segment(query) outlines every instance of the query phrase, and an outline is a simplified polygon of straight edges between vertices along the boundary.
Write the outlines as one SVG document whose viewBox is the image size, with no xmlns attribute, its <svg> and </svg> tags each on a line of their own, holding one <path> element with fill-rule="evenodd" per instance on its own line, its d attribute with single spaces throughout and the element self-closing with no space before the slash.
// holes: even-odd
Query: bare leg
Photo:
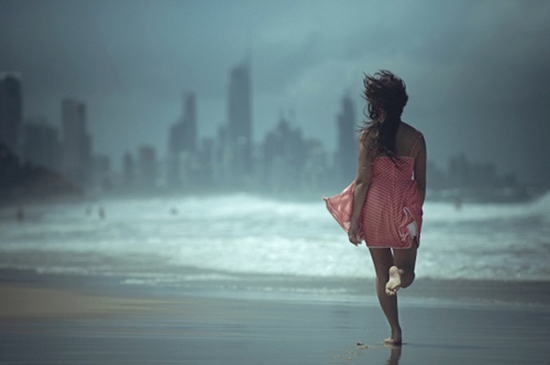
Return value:
<svg viewBox="0 0 550 365">
<path fill-rule="evenodd" d="M 401 328 L 399 324 L 398 314 L 397 299 L 396 295 L 390 296 L 386 295 L 386 284 L 390 279 L 389 270 L 394 264 L 394 260 L 390 249 L 384 249 L 372 248 L 370 251 L 376 272 L 376 289 L 378 298 L 382 309 L 387 319 L 391 329 L 391 337 L 383 341 L 389 344 L 400 344 L 402 340 Z"/>
</svg>

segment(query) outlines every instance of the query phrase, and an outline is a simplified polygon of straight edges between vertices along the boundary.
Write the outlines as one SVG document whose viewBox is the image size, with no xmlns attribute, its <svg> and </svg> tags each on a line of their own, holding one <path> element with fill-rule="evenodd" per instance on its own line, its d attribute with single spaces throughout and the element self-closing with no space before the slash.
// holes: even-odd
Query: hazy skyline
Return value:
<svg viewBox="0 0 550 365">
<path fill-rule="evenodd" d="M 332 153 L 336 146 L 336 119 L 344 93 L 351 94 L 360 117 L 364 104 L 361 98 L 363 72 L 371 74 L 380 69 L 389 69 L 402 77 L 407 85 L 410 100 L 402 119 L 423 131 L 427 138 L 429 158 L 444 168 L 449 157 L 462 152 L 472 161 L 495 163 L 501 172 L 516 172 L 520 181 L 548 181 L 550 177 L 550 103 L 550 71 L 547 64 L 550 54 L 550 4 L 543 1 L 314 1 L 129 1 L 10 1 L 0 0 L 0 71 L 19 71 L 22 75 L 25 119 L 43 115 L 54 125 L 60 125 L 61 99 L 71 97 L 85 102 L 95 151 L 110 154 L 117 167 L 125 150 L 136 151 L 140 144 L 151 143 L 162 157 L 166 154 L 169 128 L 182 113 L 183 93 L 188 90 L 197 94 L 198 138 L 214 136 L 219 125 L 227 122 L 226 100 L 230 69 L 250 56 L 253 98 L 253 137 L 257 143 L 277 124 L 280 110 L 295 110 L 295 126 L 302 128 L 306 136 L 321 139 Z"/>
</svg>

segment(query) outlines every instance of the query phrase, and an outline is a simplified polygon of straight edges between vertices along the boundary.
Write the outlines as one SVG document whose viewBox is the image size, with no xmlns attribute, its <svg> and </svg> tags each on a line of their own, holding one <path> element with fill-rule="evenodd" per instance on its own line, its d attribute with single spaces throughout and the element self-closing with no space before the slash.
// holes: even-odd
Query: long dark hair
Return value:
<svg viewBox="0 0 550 365">
<path fill-rule="evenodd" d="M 366 124 L 361 134 L 361 140 L 367 147 L 368 153 L 373 157 L 380 155 L 385 155 L 391 157 L 394 161 L 396 148 L 395 143 L 395 139 L 399 125 L 401 121 L 401 115 L 408 100 L 408 96 L 406 92 L 406 87 L 401 78 L 386 70 L 381 70 L 372 76 L 366 74 L 363 81 L 365 89 L 363 97 L 365 98 L 368 104 L 368 113 L 364 114 L 370 119 L 364 123 Z"/>
</svg>

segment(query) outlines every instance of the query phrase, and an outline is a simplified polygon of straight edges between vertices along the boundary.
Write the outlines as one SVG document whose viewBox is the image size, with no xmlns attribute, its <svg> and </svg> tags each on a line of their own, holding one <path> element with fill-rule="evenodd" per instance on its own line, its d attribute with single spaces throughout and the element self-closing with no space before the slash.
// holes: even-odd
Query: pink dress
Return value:
<svg viewBox="0 0 550 365">
<path fill-rule="evenodd" d="M 415 240 L 419 243 L 422 220 L 422 204 L 414 176 L 415 159 L 411 157 L 418 140 L 423 137 L 419 133 L 419 137 L 411 149 L 409 156 L 402 156 L 395 159 L 395 164 L 390 157 L 378 157 L 374 159 L 371 169 L 371 181 L 359 220 L 359 236 L 370 248 L 410 248 Z M 353 196 L 354 186 L 353 181 L 342 193 L 331 198 L 324 198 L 328 210 L 345 231 L 349 230 L 353 205 Z"/>
</svg>

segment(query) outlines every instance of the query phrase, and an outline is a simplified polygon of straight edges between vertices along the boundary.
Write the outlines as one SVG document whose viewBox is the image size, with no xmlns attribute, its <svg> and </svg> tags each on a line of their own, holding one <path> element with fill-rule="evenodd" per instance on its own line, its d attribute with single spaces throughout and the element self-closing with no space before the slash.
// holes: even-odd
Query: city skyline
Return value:
<svg viewBox="0 0 550 365">
<path fill-rule="evenodd" d="M 114 168 L 110 156 L 94 149 L 92 136 L 87 127 L 88 109 L 85 101 L 65 97 L 60 102 L 62 121 L 61 129 L 54 126 L 44 118 L 22 118 L 20 110 L 24 103 L 21 80 L 17 77 L 15 85 L 8 76 L 8 91 L 13 90 L 11 99 L 2 98 L 3 105 L 13 99 L 17 118 L 1 117 L 2 125 L 14 132 L 21 130 L 22 134 L 1 137 L 0 141 L 11 142 L 10 148 L 18 155 L 22 163 L 28 163 L 62 172 L 67 179 L 88 190 L 100 187 L 112 188 L 115 181 L 115 185 L 150 189 L 159 187 L 192 190 L 199 186 L 219 189 L 223 185 L 231 190 L 256 189 L 265 178 L 264 174 L 269 170 L 262 169 L 260 159 L 267 161 L 265 154 L 270 152 L 265 149 L 258 155 L 259 146 L 268 143 L 269 132 L 262 144 L 252 143 L 251 99 L 249 63 L 242 63 L 229 70 L 230 79 L 228 83 L 227 104 L 228 123 L 220 125 L 217 140 L 204 138 L 198 142 L 196 108 L 196 94 L 188 90 L 183 93 L 182 116 L 168 130 L 168 148 L 165 154 L 157 154 L 157 149 L 149 143 L 140 144 L 134 151 L 127 149 L 122 162 L 122 168 Z M 311 154 L 315 160 L 319 154 L 323 155 L 323 169 L 327 168 L 325 149 L 321 142 L 314 142 L 316 152 L 310 153 L 308 145 L 312 140 L 303 138 L 302 131 L 280 116 L 279 125 L 284 129 L 275 142 L 279 151 L 285 155 L 283 165 L 278 164 L 277 171 L 283 177 L 288 171 L 296 176 L 293 180 L 283 180 L 276 190 L 303 189 L 305 183 L 301 171 Z M 349 120 L 343 124 L 340 116 L 339 121 L 340 135 L 346 134 L 353 135 L 353 121 Z M 217 183 L 213 181 L 214 176 L 225 183 Z M 326 173 L 327 171 L 317 168 L 317 172 Z M 344 106 L 348 99 L 344 96 Z M 291 127 L 294 132 L 288 133 Z M 339 149 L 350 147 L 345 145 Z"/>
<path fill-rule="evenodd" d="M 204 138 L 197 141 L 196 95 L 190 90 L 183 93 L 181 117 L 168 130 L 168 149 L 163 158 L 150 143 L 140 144 L 134 151 L 126 150 L 120 169 L 114 169 L 110 156 L 94 150 L 93 139 L 87 128 L 87 107 L 84 101 L 68 98 L 61 100 L 62 138 L 58 138 L 58 130 L 44 119 L 27 119 L 22 125 L 18 151 L 22 162 L 62 172 L 68 180 L 89 191 L 111 189 L 121 192 L 129 188 L 136 192 L 167 190 L 175 192 L 242 191 L 262 191 L 266 193 L 319 193 L 341 188 L 349 183 L 355 175 L 356 143 L 354 125 L 354 103 L 346 92 L 341 98 L 341 109 L 334 120 L 337 130 L 338 148 L 331 157 L 320 140 L 304 135 L 302 129 L 295 125 L 294 112 L 280 113 L 278 124 L 265 135 L 261 143 L 253 144 L 250 139 L 252 127 L 250 116 L 250 76 L 247 63 L 231 68 L 227 100 L 228 123 L 220 125 L 217 139 Z M 428 187 L 433 190 L 435 198 L 446 197 L 465 194 L 476 199 L 524 199 L 530 195 L 523 181 L 519 181 L 515 173 L 499 173 L 493 163 L 469 161 L 463 154 L 450 157 L 446 168 L 441 169 L 428 160 Z M 24 101 L 20 94 L 21 86 L 18 81 L 12 98 L 19 107 Z M 3 118 L 4 126 L 19 125 L 20 120 Z"/>
<path fill-rule="evenodd" d="M 59 158 L 57 169 L 62 172 L 71 180 L 81 184 L 87 179 L 92 182 L 96 177 L 83 175 L 92 173 L 92 167 L 98 164 L 97 160 L 101 161 L 100 166 L 108 166 L 110 177 L 117 176 L 123 181 L 128 157 L 135 158 L 139 167 L 141 160 L 154 161 L 155 167 L 148 166 L 144 168 L 154 172 L 149 172 L 148 182 L 143 185 L 152 187 L 153 175 L 169 186 L 171 177 L 174 173 L 178 174 L 180 167 L 171 165 L 171 152 L 197 152 L 197 145 L 201 142 L 208 142 L 212 139 L 207 137 L 199 138 L 197 125 L 196 104 L 196 94 L 190 90 L 186 90 L 181 93 L 183 95 L 182 114 L 171 127 L 167 129 L 167 148 L 163 151 L 147 141 L 124 150 L 124 155 L 117 161 L 112 156 L 101 151 L 93 151 L 93 136 L 88 131 L 86 120 L 87 116 L 86 102 L 67 97 L 60 101 L 61 107 L 62 125 L 59 129 L 44 117 L 24 118 L 21 124 L 21 131 L 39 132 L 48 134 L 58 142 L 61 149 L 73 150 L 73 153 L 50 151 L 50 159 Z M 355 135 L 352 131 L 356 107 L 347 91 L 340 97 L 341 107 L 334 119 L 337 133 L 334 137 L 338 148 L 333 152 L 328 151 L 321 140 L 317 146 L 329 156 L 326 163 L 334 168 L 334 173 L 345 177 L 341 179 L 327 179 L 329 186 L 335 182 L 342 184 L 354 176 L 356 143 Z M 481 166 L 492 171 L 490 175 L 496 177 L 499 173 L 505 176 L 512 176 L 516 185 L 517 176 L 515 171 L 501 171 L 498 165 L 484 161 L 473 161 L 473 167 Z M 280 128 L 282 122 L 302 134 L 300 126 L 296 122 L 293 109 L 289 111 L 292 118 L 283 117 L 280 109 L 278 121 L 272 128 Z M 444 166 L 434 165 L 433 160 L 428 160 L 435 171 L 434 176 L 450 168 L 457 159 L 466 159 L 464 152 L 449 157 Z M 235 71 L 242 74 L 246 63 L 242 63 L 228 70 L 229 80 L 227 111 L 230 115 L 230 98 Z M 223 144 L 223 140 L 227 138 L 231 141 L 240 132 L 233 132 L 233 137 L 229 137 L 231 129 L 228 123 L 219 125 L 220 130 L 228 134 L 226 138 L 218 133 L 218 145 Z M 28 143 L 25 139 L 20 139 L 19 154 L 23 161 L 39 162 L 25 154 Z M 251 144 L 250 150 L 264 144 L 272 131 L 267 131 L 261 141 Z M 40 163 L 42 166 L 56 170 L 54 162 Z M 455 186 L 446 182 L 430 184 L 439 188 L 446 185 Z M 216 174 L 226 179 L 229 175 L 226 167 L 226 171 Z M 3 72 L 4 75 L 16 75 L 21 80 L 19 72 Z M 251 141 L 250 137 L 251 124 L 247 128 L 247 140 Z M 87 172 L 74 171 L 84 166 Z M 140 173 L 138 168 L 134 171 L 136 179 Z M 18 133 L 23 138 L 26 133 Z M 229 164 L 229 169 L 236 166 Z M 161 165 L 166 166 L 159 171 Z M 472 162 L 466 161 L 466 166 Z M 63 138 L 59 138 L 60 131 Z M 251 78 L 247 73 L 246 78 Z M 240 133 L 243 134 L 242 126 Z"/>
</svg>

